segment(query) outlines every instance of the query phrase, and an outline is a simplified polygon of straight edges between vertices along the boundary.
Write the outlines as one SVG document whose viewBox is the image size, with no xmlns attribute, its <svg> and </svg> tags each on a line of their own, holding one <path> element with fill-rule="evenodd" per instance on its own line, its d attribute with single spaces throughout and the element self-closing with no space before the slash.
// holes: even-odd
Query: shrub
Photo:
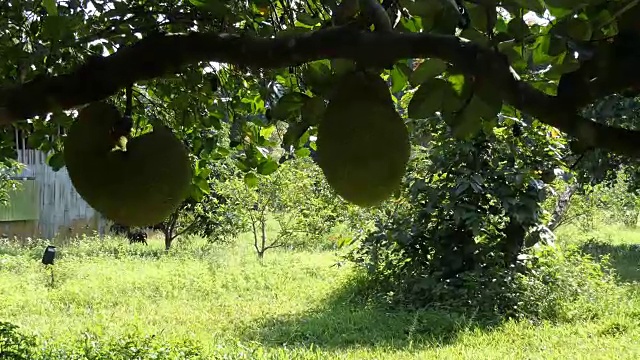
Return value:
<svg viewBox="0 0 640 360">
<path fill-rule="evenodd" d="M 534 319 L 560 321 L 569 321 L 586 320 L 598 318 L 611 309 L 618 298 L 624 296 L 624 292 L 615 283 L 615 274 L 606 256 L 595 262 L 591 255 L 583 253 L 576 245 L 567 245 L 562 248 L 556 248 L 544 246 L 533 250 L 530 256 L 525 261 L 525 271 L 517 275 L 513 295 L 514 310 L 518 316 Z"/>
<path fill-rule="evenodd" d="M 508 268 L 494 265 L 486 265 L 480 268 L 460 273 L 454 278 L 439 281 L 433 277 L 426 276 L 422 277 L 408 276 L 402 279 L 390 276 L 366 277 L 368 284 L 360 287 L 365 297 L 376 297 L 390 305 L 414 308 L 426 308 L 474 316 L 481 322 L 495 323 L 508 318 L 542 321 L 567 322 L 598 318 L 615 307 L 616 300 L 624 296 L 623 290 L 616 286 L 613 272 L 605 258 L 597 262 L 574 246 L 559 248 L 546 245 L 541 245 L 522 255 L 516 266 Z"/>
<path fill-rule="evenodd" d="M 36 342 L 35 337 L 21 333 L 18 326 L 7 322 L 0 321 L 0 359 L 25 360 L 29 360 L 33 359 Z"/>
<path fill-rule="evenodd" d="M 168 343 L 152 335 L 145 335 L 135 332 L 130 333 L 120 338 L 102 340 L 92 334 L 86 333 L 83 339 L 76 339 L 68 343 L 57 343 L 44 339 L 39 339 L 32 335 L 27 335 L 18 330 L 18 326 L 5 322 L 0 322 L 0 359 L 23 360 L 45 360 L 49 359 L 66 360 L 88 359 L 97 360 L 119 360 L 142 359 L 170 360 L 185 359 L 204 359 L 203 350 L 199 344 L 189 339 L 174 341 Z"/>
</svg>

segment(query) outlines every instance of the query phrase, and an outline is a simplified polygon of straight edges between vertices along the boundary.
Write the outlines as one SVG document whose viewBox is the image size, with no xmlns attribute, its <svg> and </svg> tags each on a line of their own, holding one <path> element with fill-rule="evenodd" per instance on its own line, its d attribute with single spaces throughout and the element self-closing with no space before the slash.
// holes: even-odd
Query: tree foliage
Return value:
<svg viewBox="0 0 640 360">
<path fill-rule="evenodd" d="M 151 104 L 165 104 L 174 127 L 190 125 L 199 128 L 214 126 L 220 120 L 221 90 L 230 82 L 239 82 L 244 89 L 225 99 L 232 109 L 249 108 L 253 116 L 241 115 L 227 120 L 254 121 L 243 140 L 249 168 L 272 168 L 255 148 L 265 140 L 258 130 L 274 120 L 284 120 L 296 125 L 291 133 L 304 134 L 304 126 L 314 123 L 313 100 L 330 89 L 336 75 L 356 63 L 369 67 L 387 67 L 383 74 L 390 77 L 393 92 L 418 87 L 408 113 L 418 119 L 440 110 L 446 122 L 464 135 L 479 129 L 480 118 L 492 118 L 504 103 L 576 137 L 584 147 L 596 147 L 635 156 L 638 133 L 617 122 L 609 124 L 580 116 L 579 109 L 608 94 L 632 92 L 638 86 L 637 47 L 637 4 L 620 1 L 502 1 L 464 2 L 471 20 L 461 32 L 459 14 L 449 3 L 427 0 L 382 2 L 394 23 L 393 31 L 371 31 L 355 22 L 334 26 L 340 7 L 335 1 L 274 1 L 224 2 L 214 0 L 147 2 L 132 0 L 120 2 L 96 1 L 10 1 L 2 4 L 2 40 L 0 50 L 6 62 L 0 96 L 3 123 L 25 124 L 19 120 L 33 119 L 34 141 L 53 132 L 57 125 L 67 126 L 72 119 L 61 111 L 119 94 L 125 86 L 134 83 L 150 98 L 143 110 L 133 112 L 145 117 L 164 110 Z M 202 74 L 212 61 L 232 64 L 213 80 Z M 532 22 L 530 12 L 546 17 L 548 21 Z M 42 147 L 60 150 L 59 140 Z M 410 67 L 403 59 L 421 58 Z"/>
</svg>

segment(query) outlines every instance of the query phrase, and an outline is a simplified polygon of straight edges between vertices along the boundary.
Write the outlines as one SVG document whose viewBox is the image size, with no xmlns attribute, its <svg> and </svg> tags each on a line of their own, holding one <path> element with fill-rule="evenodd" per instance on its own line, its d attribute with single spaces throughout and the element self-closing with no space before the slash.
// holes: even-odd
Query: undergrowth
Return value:
<svg viewBox="0 0 640 360">
<path fill-rule="evenodd" d="M 578 356 L 593 358 L 637 358 L 640 354 L 636 339 L 640 339 L 640 298 L 636 284 L 619 277 L 620 262 L 615 267 L 603 247 L 595 253 L 593 241 L 536 249 L 518 272 L 468 273 L 461 277 L 462 287 L 434 286 L 431 301 L 418 306 L 389 300 L 398 296 L 371 292 L 371 280 L 358 268 L 342 262 L 338 253 L 276 250 L 260 262 L 252 251 L 250 238 L 243 234 L 234 244 L 214 245 L 197 238 L 182 239 L 166 254 L 160 241 L 151 240 L 149 246 L 127 244 L 123 238 L 83 239 L 60 245 L 52 283 L 49 272 L 39 262 L 46 243 L 35 241 L 20 247 L 6 242 L 0 244 L 0 335 L 0 359 L 314 359 L 337 358 L 351 359 L 492 358 L 571 358 Z M 638 266 L 628 262 L 627 273 Z"/>
</svg>

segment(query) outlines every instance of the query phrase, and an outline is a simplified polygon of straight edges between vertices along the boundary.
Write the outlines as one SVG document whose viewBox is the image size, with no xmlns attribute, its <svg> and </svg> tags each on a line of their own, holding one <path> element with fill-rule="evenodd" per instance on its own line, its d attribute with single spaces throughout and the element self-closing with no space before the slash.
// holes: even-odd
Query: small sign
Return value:
<svg viewBox="0 0 640 360">
<path fill-rule="evenodd" d="M 49 245 L 45 250 L 43 255 L 42 262 L 43 264 L 48 265 L 53 265 L 56 253 L 56 247 L 51 245 Z"/>
</svg>

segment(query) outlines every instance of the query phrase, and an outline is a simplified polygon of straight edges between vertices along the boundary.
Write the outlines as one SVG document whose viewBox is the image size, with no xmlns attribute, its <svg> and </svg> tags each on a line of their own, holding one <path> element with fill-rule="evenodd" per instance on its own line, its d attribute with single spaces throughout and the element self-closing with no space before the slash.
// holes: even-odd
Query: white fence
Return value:
<svg viewBox="0 0 640 360">
<path fill-rule="evenodd" d="M 84 227 L 84 230 L 95 230 L 104 235 L 107 221 L 81 198 L 73 186 L 65 167 L 55 173 L 46 162 L 47 154 L 37 150 L 18 149 L 18 160 L 25 165 L 26 169 L 21 174 L 25 176 L 33 176 L 40 189 L 39 206 L 40 215 L 37 232 L 42 238 L 51 238 L 61 233 L 76 233 L 79 227 Z"/>
</svg>

